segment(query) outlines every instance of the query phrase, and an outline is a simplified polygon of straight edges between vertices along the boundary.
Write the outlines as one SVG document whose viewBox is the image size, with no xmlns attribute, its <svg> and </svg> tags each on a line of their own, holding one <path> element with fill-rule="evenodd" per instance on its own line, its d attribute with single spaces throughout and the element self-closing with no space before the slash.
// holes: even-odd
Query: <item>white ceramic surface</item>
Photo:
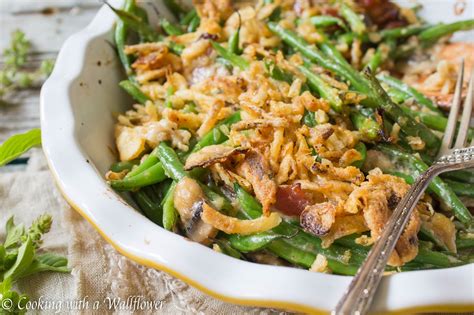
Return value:
<svg viewBox="0 0 474 315">
<path fill-rule="evenodd" d="M 218 253 L 201 245 L 189 241 L 178 235 L 168 232 L 154 224 L 130 206 L 104 183 L 103 175 L 115 158 L 112 152 L 114 119 L 112 113 L 125 111 L 132 102 L 116 84 L 124 77 L 112 44 L 112 32 L 115 20 L 114 14 L 104 6 L 88 27 L 68 39 L 59 54 L 54 72 L 41 91 L 41 116 L 43 136 L 43 147 L 52 171 L 62 192 L 71 205 L 85 217 L 123 254 L 143 264 L 164 270 L 210 294 L 228 301 L 243 304 L 277 307 L 309 312 L 327 311 L 333 307 L 350 281 L 350 277 L 316 273 L 294 268 L 269 266 L 240 261 Z M 374 312 L 414 309 L 424 310 L 443 309 L 463 306 L 474 310 L 474 264 L 459 267 L 439 270 L 408 272 L 385 277 L 375 301 Z M 435 21 L 474 17 L 474 2 L 465 1 L 467 8 L 462 16 L 456 17 L 453 10 L 453 1 L 426 1 L 430 5 L 424 14 L 429 20 Z M 121 1 L 110 1 L 118 7 Z M 414 1 L 404 1 L 412 5 Z"/>
</svg>

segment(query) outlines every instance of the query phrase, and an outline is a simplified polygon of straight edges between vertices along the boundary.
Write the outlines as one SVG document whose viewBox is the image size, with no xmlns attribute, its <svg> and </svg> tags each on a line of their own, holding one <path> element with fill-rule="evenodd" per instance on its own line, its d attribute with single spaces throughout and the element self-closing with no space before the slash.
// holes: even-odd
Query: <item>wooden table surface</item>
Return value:
<svg viewBox="0 0 474 315">
<path fill-rule="evenodd" d="M 71 2 L 59 0 L 49 1 L 42 1 L 34 5 L 24 1 L 18 1 L 3 0 L 0 9 L 0 50 L 2 54 L 0 61 L 3 62 L 3 50 L 9 45 L 12 32 L 17 29 L 21 29 L 32 42 L 32 50 L 29 63 L 37 64 L 42 60 L 55 58 L 62 44 L 70 35 L 86 26 L 94 16 L 101 4 L 97 1 L 79 1 Z M 3 142 L 6 138 L 15 133 L 22 132 L 40 125 L 39 118 L 39 88 L 21 91 L 8 100 L 6 104 L 0 105 L 0 142 Z M 22 5 L 14 4 L 18 2 L 22 2 Z"/>
<path fill-rule="evenodd" d="M 83 28 L 90 22 L 102 4 L 99 0 L 45 0 L 41 1 L 31 0 L 0 0 L 0 67 L 3 63 L 3 50 L 10 45 L 11 33 L 18 28 L 23 31 L 32 44 L 31 53 L 29 57 L 28 65 L 37 66 L 42 60 L 55 58 L 63 43 L 69 36 Z M 0 104 L 0 144 L 13 134 L 20 133 L 36 127 L 40 127 L 39 102 L 40 88 L 19 91 Z M 13 164 L 1 170 L 8 171 L 20 169 L 21 165 Z M 23 158 L 20 162 L 25 161 Z"/>
</svg>

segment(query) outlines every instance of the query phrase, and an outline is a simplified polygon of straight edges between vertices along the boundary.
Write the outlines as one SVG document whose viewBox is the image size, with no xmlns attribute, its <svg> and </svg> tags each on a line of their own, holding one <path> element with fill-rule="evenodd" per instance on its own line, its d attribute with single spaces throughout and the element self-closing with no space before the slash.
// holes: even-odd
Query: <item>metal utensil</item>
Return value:
<svg viewBox="0 0 474 315">
<path fill-rule="evenodd" d="M 387 262 L 415 207 L 431 180 L 441 173 L 474 167 L 474 138 L 469 148 L 464 148 L 466 144 L 473 105 L 474 83 L 474 71 L 471 75 L 468 91 L 466 98 L 455 144 L 452 145 L 458 123 L 458 116 L 462 95 L 462 87 L 464 72 L 464 62 L 462 61 L 447 125 L 437 161 L 425 172 L 419 176 L 394 211 L 381 236 L 375 243 L 363 264 L 350 284 L 347 290 L 332 313 L 337 315 L 356 314 L 365 314 L 370 306 L 384 272 Z"/>
</svg>

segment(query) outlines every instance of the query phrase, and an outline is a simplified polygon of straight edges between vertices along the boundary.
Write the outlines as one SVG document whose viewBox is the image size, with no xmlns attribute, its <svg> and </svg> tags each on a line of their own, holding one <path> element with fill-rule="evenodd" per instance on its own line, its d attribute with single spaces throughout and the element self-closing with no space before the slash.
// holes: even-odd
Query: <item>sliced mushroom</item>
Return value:
<svg viewBox="0 0 474 315">
<path fill-rule="evenodd" d="M 207 167 L 216 163 L 222 163 L 235 154 L 237 154 L 245 151 L 245 149 L 239 148 L 234 148 L 229 146 L 221 145 L 211 145 L 204 148 L 196 152 L 191 154 L 187 159 L 185 165 L 185 170 L 189 170 L 198 167 Z"/>
<path fill-rule="evenodd" d="M 184 231 L 187 237 L 194 241 L 205 244 L 209 243 L 211 238 L 215 237 L 218 231 L 210 225 L 202 221 L 201 217 L 203 210 L 203 206 L 205 202 L 205 196 L 199 184 L 194 180 L 188 177 L 184 177 L 176 186 L 174 194 L 174 205 L 180 216 L 180 220 Z"/>
<path fill-rule="evenodd" d="M 335 221 L 336 209 L 333 203 L 328 202 L 324 202 L 310 206 L 307 206 L 301 214 L 300 219 L 300 224 L 304 230 L 314 235 L 318 236 L 322 236 L 327 234 L 330 230 Z"/>
<path fill-rule="evenodd" d="M 138 132 L 136 128 L 125 127 L 123 126 L 118 126 L 116 129 L 116 144 L 119 154 L 121 161 L 127 161 L 132 160 L 137 158 L 141 155 L 145 148 L 145 140 L 142 135 Z"/>
<path fill-rule="evenodd" d="M 251 183 L 256 196 L 262 205 L 264 215 L 270 215 L 270 207 L 275 203 L 276 199 L 277 185 L 273 178 L 273 174 L 268 163 L 261 154 L 254 150 L 249 150 L 246 154 L 244 161 L 237 167 L 237 172 Z"/>
</svg>

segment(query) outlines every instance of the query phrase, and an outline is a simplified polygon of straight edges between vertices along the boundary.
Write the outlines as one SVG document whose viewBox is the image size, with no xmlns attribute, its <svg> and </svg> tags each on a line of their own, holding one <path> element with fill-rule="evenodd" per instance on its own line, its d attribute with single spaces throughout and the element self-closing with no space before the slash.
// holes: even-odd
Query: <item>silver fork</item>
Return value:
<svg viewBox="0 0 474 315">
<path fill-rule="evenodd" d="M 464 72 L 464 62 L 461 62 L 461 70 L 458 76 L 455 93 L 439 155 L 437 161 L 425 172 L 419 176 L 393 212 L 382 234 L 376 242 L 343 296 L 332 313 L 337 315 L 356 314 L 366 314 L 382 277 L 388 260 L 412 212 L 431 180 L 438 175 L 444 172 L 474 167 L 474 138 L 469 148 L 465 148 L 473 105 L 474 83 L 474 70 L 471 76 L 468 91 L 455 144 L 452 146 L 458 120 L 458 115 L 461 101 L 462 87 Z"/>
</svg>

